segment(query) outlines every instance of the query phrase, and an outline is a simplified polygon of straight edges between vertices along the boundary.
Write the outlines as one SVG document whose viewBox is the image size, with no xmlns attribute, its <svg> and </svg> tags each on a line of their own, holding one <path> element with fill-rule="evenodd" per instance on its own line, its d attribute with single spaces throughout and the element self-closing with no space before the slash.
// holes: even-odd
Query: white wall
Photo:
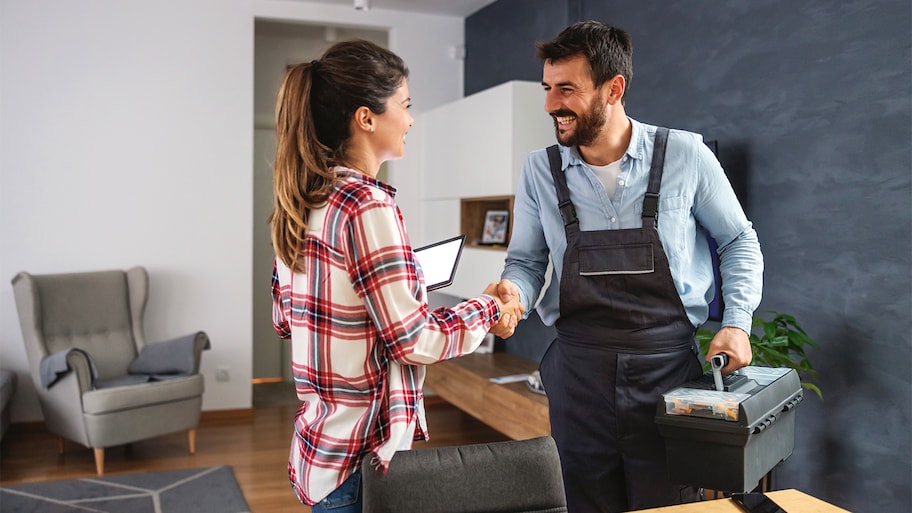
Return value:
<svg viewBox="0 0 912 513">
<path fill-rule="evenodd" d="M 294 1 L 232 0 L 80 1 L 0 0 L 0 241 L 0 276 L 7 280 L 20 270 L 43 273 L 147 266 L 152 277 L 146 331 L 152 341 L 203 329 L 209 333 L 214 347 L 204 354 L 202 371 L 206 376 L 205 410 L 251 407 L 252 257 L 253 26 L 255 16 L 389 28 L 391 49 L 403 56 L 412 70 L 411 91 L 419 111 L 462 96 L 462 62 L 447 57 L 448 46 L 462 43 L 463 19 L 354 9 Z M 18 372 L 21 384 L 14 402 L 13 421 L 40 419 L 10 287 L 0 287 L 0 365 Z M 419 165 L 408 157 L 390 169 L 394 181 L 418 182 Z M 215 382 L 216 367 L 229 367 L 231 381 Z"/>
</svg>

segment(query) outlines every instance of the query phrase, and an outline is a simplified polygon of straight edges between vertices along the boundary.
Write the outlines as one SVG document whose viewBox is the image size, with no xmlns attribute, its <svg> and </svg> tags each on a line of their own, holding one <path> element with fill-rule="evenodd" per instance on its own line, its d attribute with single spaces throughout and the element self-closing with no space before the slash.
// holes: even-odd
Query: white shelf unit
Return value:
<svg viewBox="0 0 912 513">
<path fill-rule="evenodd" d="M 423 113 L 418 121 L 422 124 L 421 151 L 423 157 L 421 206 L 421 238 L 425 243 L 457 235 L 465 224 L 460 206 L 463 201 L 476 198 L 480 201 L 493 197 L 510 197 L 514 194 L 523 163 L 529 152 L 554 143 L 553 123 L 543 109 L 544 93 L 540 83 L 525 81 L 510 81 Z M 488 283 L 498 280 L 504 264 L 505 248 L 475 247 L 470 243 L 481 234 L 466 234 L 470 244 L 465 248 L 454 283 L 439 292 L 458 297 L 471 297 L 481 293 Z"/>
</svg>

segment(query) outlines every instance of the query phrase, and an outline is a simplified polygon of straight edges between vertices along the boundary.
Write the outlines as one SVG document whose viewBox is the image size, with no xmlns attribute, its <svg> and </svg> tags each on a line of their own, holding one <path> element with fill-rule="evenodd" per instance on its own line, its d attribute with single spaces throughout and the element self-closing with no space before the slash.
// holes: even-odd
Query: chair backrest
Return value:
<svg viewBox="0 0 912 513">
<path fill-rule="evenodd" d="M 395 454 L 385 474 L 373 468 L 368 457 L 362 465 L 362 478 L 365 513 L 416 511 L 424 513 L 454 513 L 458 512 L 549 513 L 566 512 L 566 502 L 559 459 L 555 443 L 550 436 L 531 439 L 404 451 Z"/>
<path fill-rule="evenodd" d="M 98 371 L 98 378 L 103 380 L 123 376 L 138 353 L 136 334 L 142 332 L 142 316 L 147 295 L 147 274 L 143 268 L 135 268 L 125 272 L 120 270 L 38 275 L 21 272 L 12 280 L 24 338 L 28 351 L 31 366 L 35 369 L 42 357 L 70 348 L 83 349 L 92 356 Z"/>
</svg>

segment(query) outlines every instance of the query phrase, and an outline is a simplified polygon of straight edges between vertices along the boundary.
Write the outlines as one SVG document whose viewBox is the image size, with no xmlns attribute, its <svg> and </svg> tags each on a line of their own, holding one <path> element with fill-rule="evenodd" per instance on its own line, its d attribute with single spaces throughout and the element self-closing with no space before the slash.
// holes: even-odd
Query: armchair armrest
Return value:
<svg viewBox="0 0 912 513">
<path fill-rule="evenodd" d="M 77 348 L 70 348 L 45 356 L 40 362 L 39 366 L 41 383 L 44 388 L 48 389 L 69 372 L 75 372 L 80 392 L 84 392 L 93 389 L 97 373 L 94 361 L 89 353 Z"/>
<path fill-rule="evenodd" d="M 202 351 L 211 349 L 210 339 L 204 331 L 199 331 L 194 336 L 194 346 L 193 351 L 194 357 L 193 374 L 199 373 Z"/>
<path fill-rule="evenodd" d="M 81 350 L 70 350 L 67 355 L 67 363 L 75 373 L 79 387 L 80 394 L 94 389 L 97 376 L 97 371 L 94 361 L 89 353 Z"/>
</svg>

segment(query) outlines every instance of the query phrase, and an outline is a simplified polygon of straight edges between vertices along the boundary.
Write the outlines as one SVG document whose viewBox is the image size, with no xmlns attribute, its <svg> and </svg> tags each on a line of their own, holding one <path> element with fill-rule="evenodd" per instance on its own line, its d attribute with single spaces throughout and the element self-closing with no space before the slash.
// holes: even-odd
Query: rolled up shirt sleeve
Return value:
<svg viewBox="0 0 912 513">
<path fill-rule="evenodd" d="M 361 205 L 348 224 L 348 260 L 349 272 L 356 292 L 361 296 L 379 338 L 387 347 L 390 358 L 405 364 L 429 364 L 470 353 L 478 347 L 500 314 L 493 297 L 481 295 L 450 308 L 444 307 L 429 312 L 426 297 L 426 289 L 397 208 L 381 199 Z"/>
</svg>

